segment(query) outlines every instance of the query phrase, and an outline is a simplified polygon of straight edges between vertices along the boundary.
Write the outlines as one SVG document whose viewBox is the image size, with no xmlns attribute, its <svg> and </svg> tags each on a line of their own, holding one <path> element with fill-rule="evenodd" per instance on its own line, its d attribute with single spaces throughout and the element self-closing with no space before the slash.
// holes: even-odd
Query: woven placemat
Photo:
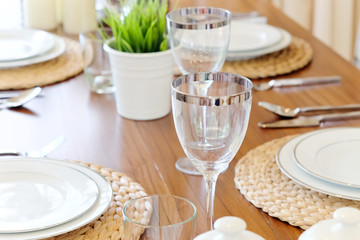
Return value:
<svg viewBox="0 0 360 240">
<path fill-rule="evenodd" d="M 76 162 L 94 170 L 104 176 L 110 183 L 112 187 L 114 196 L 110 205 L 106 212 L 97 220 L 73 231 L 55 237 L 47 238 L 47 240 L 113 240 L 117 240 L 122 239 L 123 229 L 122 210 L 126 202 L 132 199 L 147 195 L 141 185 L 122 173 L 117 172 L 111 169 L 102 167 L 102 166 L 93 164 Z"/>
<path fill-rule="evenodd" d="M 5 69 L 0 69 L 0 90 L 23 89 L 31 88 L 37 86 L 44 86 L 62 81 L 77 75 L 83 71 L 83 63 L 80 44 L 76 41 L 68 38 L 63 38 L 66 45 L 66 49 L 64 53 L 58 57 L 45 62 L 17 68 Z"/>
<path fill-rule="evenodd" d="M 350 206 L 360 209 L 360 202 L 331 196 L 314 191 L 304 187 L 296 183 L 283 174 L 276 163 L 276 154 L 284 144 L 296 135 L 273 140 L 261 145 L 250 151 L 242 158 L 238 162 L 235 168 L 235 177 L 234 179 L 236 186 L 249 202 L 266 212 L 271 216 L 276 217 L 293 225 L 298 226 L 305 230 L 321 220 L 332 219 L 334 211 L 339 207 Z"/>
<path fill-rule="evenodd" d="M 298 70 L 306 66 L 312 59 L 313 55 L 313 51 L 309 43 L 302 39 L 297 37 L 293 37 L 290 45 L 286 48 L 280 51 L 279 51 L 248 60 L 230 61 L 226 61 L 221 71 L 228 72 L 234 72 L 252 79 L 257 79 L 287 74 L 294 71 Z"/>
</svg>

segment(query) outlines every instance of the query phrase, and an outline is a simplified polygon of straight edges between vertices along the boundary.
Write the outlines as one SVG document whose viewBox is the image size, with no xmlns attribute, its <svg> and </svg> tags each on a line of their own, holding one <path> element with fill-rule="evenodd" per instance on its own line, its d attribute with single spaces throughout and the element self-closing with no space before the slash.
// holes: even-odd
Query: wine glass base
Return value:
<svg viewBox="0 0 360 240">
<path fill-rule="evenodd" d="M 186 174 L 193 175 L 198 175 L 198 176 L 202 175 L 196 168 L 193 164 L 188 158 L 184 157 L 178 159 L 175 164 L 177 170 Z"/>
<path fill-rule="evenodd" d="M 196 168 L 193 164 L 187 157 L 183 157 L 178 159 L 175 164 L 177 170 L 186 174 L 199 176 L 202 175 Z M 226 171 L 228 167 L 227 167 L 221 172 L 225 172 Z"/>
</svg>

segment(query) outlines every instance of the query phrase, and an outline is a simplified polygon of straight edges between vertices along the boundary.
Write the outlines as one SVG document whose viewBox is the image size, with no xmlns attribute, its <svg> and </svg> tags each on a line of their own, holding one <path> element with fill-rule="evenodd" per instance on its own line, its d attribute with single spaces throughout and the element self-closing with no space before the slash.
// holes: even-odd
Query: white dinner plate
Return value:
<svg viewBox="0 0 360 240">
<path fill-rule="evenodd" d="M 231 21 L 231 28 L 230 41 L 228 51 L 231 52 L 238 52 L 256 50 L 271 46 L 280 41 L 282 37 L 282 33 L 279 29 L 267 24 L 263 24 L 247 22 L 243 21 Z"/>
<path fill-rule="evenodd" d="M 109 206 L 112 200 L 113 196 L 112 188 L 107 180 L 103 176 L 91 169 L 82 165 L 66 161 L 52 159 L 38 158 L 25 158 L 8 158 L 0 161 L 4 161 L 17 159 L 21 159 L 25 161 L 34 160 L 39 161 L 45 164 L 48 163 L 53 163 L 57 164 L 61 166 L 72 168 L 83 173 L 93 180 L 97 185 L 99 189 L 99 196 L 94 206 L 87 211 L 82 215 L 77 218 L 59 225 L 53 227 L 35 231 L 20 233 L 15 233 L 9 234 L 5 233 L 0 235 L 0 240 L 23 240 L 38 239 L 50 237 L 59 235 L 79 228 L 95 220 L 100 217 Z"/>
<path fill-rule="evenodd" d="M 239 52 L 233 51 L 228 51 L 227 53 L 226 60 L 231 61 L 240 60 L 244 60 L 253 58 L 278 51 L 279 51 L 289 46 L 292 40 L 292 37 L 290 33 L 284 30 L 279 28 L 279 30 L 281 33 L 281 37 L 280 41 L 268 47 L 250 51 L 237 51 Z"/>
<path fill-rule="evenodd" d="M 322 132 L 315 133 L 301 140 L 296 146 L 294 150 L 295 159 L 300 166 L 306 171 L 315 176 L 337 184 L 342 184 L 347 186 L 360 187 L 360 163 L 359 159 L 360 155 L 360 128 L 333 128 Z"/>
<path fill-rule="evenodd" d="M 13 30 L 0 30 L 0 61 L 11 61 L 23 59 L 32 57 L 36 55 L 40 55 L 50 50 L 54 45 L 54 35 L 41 30 L 29 29 L 15 29 Z"/>
<path fill-rule="evenodd" d="M 64 53 L 66 46 L 65 42 L 62 38 L 55 35 L 53 35 L 54 39 L 54 45 L 51 49 L 44 53 L 40 55 L 36 55 L 36 56 L 30 58 L 17 60 L 13 61 L 0 61 L 0 68 L 3 69 L 9 68 L 20 67 L 29 65 L 33 64 L 47 61 L 57 57 Z"/>
<path fill-rule="evenodd" d="M 291 179 L 295 182 L 307 188 L 326 194 L 347 199 L 356 200 L 360 200 L 360 188 L 355 188 L 329 182 L 316 177 L 303 170 L 295 161 L 293 152 L 296 145 L 303 139 L 315 133 L 325 131 L 327 130 L 318 130 L 303 134 L 292 139 L 286 143 L 284 145 L 280 150 L 277 155 L 276 161 L 281 171 Z"/>
<path fill-rule="evenodd" d="M 5 233 L 26 232 L 44 229 L 65 223 L 78 217 L 91 208 L 95 203 L 99 195 L 99 190 L 97 185 L 93 180 L 83 173 L 75 169 L 57 164 L 53 163 L 34 160 L 21 160 L 14 159 L 6 161 L 0 161 L 0 233 Z"/>
</svg>

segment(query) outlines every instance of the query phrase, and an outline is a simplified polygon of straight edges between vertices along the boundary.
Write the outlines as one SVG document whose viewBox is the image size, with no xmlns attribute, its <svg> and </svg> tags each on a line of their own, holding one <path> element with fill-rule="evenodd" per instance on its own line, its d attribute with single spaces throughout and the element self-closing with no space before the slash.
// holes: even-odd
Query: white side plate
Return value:
<svg viewBox="0 0 360 240">
<path fill-rule="evenodd" d="M 17 29 L 15 30 L 0 30 L 0 61 L 10 61 L 19 60 L 32 57 L 38 55 L 40 55 L 48 51 L 54 47 L 54 35 L 41 30 L 27 29 Z"/>
<path fill-rule="evenodd" d="M 346 185 L 347 186 L 360 187 L 360 163 L 359 159 L 360 153 L 360 128 L 334 128 L 311 135 L 305 138 L 298 143 L 294 151 L 295 159 L 300 166 L 311 174 L 315 176 L 334 183 Z"/>
<path fill-rule="evenodd" d="M 281 37 L 280 41 L 271 46 L 260 49 L 249 51 L 240 51 L 236 52 L 236 51 L 231 52 L 227 52 L 226 60 L 231 61 L 240 60 L 244 60 L 253 58 L 278 51 L 279 51 L 289 46 L 292 40 L 292 38 L 291 34 L 286 31 L 282 29 L 278 29 L 281 33 L 282 37 Z"/>
<path fill-rule="evenodd" d="M 54 39 L 54 46 L 49 51 L 42 53 L 44 54 L 34 56 L 34 57 L 12 61 L 7 61 L 1 62 L 0 60 L 0 68 L 3 69 L 9 68 L 20 67 L 29 65 L 33 64 L 47 61 L 57 57 L 64 53 L 65 49 L 66 49 L 66 45 L 63 39 L 60 37 L 53 35 Z"/>
<path fill-rule="evenodd" d="M 44 229 L 65 223 L 80 216 L 90 209 L 95 203 L 99 195 L 99 190 L 97 185 L 91 178 L 79 171 L 72 168 L 49 162 L 42 162 L 35 160 L 20 160 L 15 159 L 7 161 L 0 161 L 0 233 L 6 233 L 25 232 Z"/>
<path fill-rule="evenodd" d="M 235 21 L 231 21 L 231 27 L 230 42 L 228 50 L 230 52 L 235 52 L 255 50 L 261 49 L 273 45 L 281 40 L 282 34 L 280 30 L 270 25 L 246 22 L 242 21 L 238 21 L 234 20 Z"/>
<path fill-rule="evenodd" d="M 332 183 L 318 178 L 310 174 L 302 169 L 295 161 L 293 152 L 296 145 L 303 139 L 315 133 L 325 131 L 323 130 L 319 130 L 300 135 L 294 138 L 289 141 L 282 147 L 278 153 L 276 161 L 281 171 L 291 179 L 295 182 L 307 188 L 326 194 L 347 199 L 360 200 L 360 188 L 350 187 Z"/>
</svg>

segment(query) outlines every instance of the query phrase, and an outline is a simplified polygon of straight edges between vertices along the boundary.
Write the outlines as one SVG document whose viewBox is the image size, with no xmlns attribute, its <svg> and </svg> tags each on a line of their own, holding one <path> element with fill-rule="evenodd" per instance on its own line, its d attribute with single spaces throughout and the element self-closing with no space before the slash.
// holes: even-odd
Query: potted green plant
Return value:
<svg viewBox="0 0 360 240">
<path fill-rule="evenodd" d="M 117 11 L 106 9 L 103 21 L 106 24 L 112 29 L 113 37 L 105 42 L 104 47 L 109 56 L 113 80 L 115 85 L 116 106 L 118 114 L 124 117 L 136 120 L 147 120 L 159 118 L 168 114 L 171 108 L 170 99 L 170 87 L 173 76 L 174 61 L 172 54 L 167 45 L 166 26 L 167 1 L 153 0 L 140 0 L 135 1 L 122 2 L 123 10 L 123 14 Z M 126 6 L 129 11 L 124 11 Z"/>
</svg>

